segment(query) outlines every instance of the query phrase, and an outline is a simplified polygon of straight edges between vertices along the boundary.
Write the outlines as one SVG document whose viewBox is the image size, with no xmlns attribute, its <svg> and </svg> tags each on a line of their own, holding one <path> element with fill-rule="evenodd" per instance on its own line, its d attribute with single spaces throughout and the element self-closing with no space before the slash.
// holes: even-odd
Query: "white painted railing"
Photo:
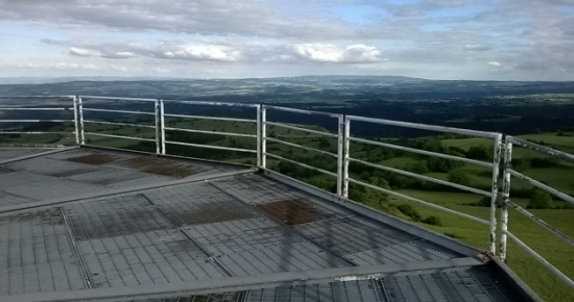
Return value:
<svg viewBox="0 0 574 302">
<path fill-rule="evenodd" d="M 337 195 L 344 198 L 348 197 L 350 182 L 359 185 L 430 207 L 489 226 L 489 250 L 492 254 L 506 260 L 506 240 L 509 236 L 521 247 L 571 287 L 574 288 L 574 282 L 514 235 L 508 231 L 508 208 L 512 207 L 561 239 L 574 246 L 574 240 L 510 200 L 510 182 L 511 176 L 519 178 L 546 192 L 573 204 L 574 198 L 514 170 L 511 165 L 513 144 L 540 152 L 546 155 L 570 162 L 574 162 L 574 155 L 569 154 L 510 136 L 506 136 L 503 143 L 503 134 L 456 128 L 412 123 L 299 109 L 256 104 L 188 101 L 115 97 L 85 96 L 57 96 L 57 98 L 67 98 L 72 101 L 74 107 L 66 108 L 0 107 L 0 112 L 23 111 L 73 111 L 74 118 L 69 120 L 57 119 L 0 119 L 0 123 L 4 123 L 73 122 L 75 128 L 76 144 L 85 145 L 85 135 L 93 135 L 113 138 L 152 142 L 156 144 L 156 154 L 168 154 L 166 145 L 178 145 L 257 154 L 257 166 L 267 170 L 267 157 L 287 162 L 332 176 L 337 179 Z M 483 190 L 382 165 L 351 157 L 350 142 L 370 145 L 457 161 L 489 168 L 493 171 L 490 191 Z M 490 219 L 486 220 L 416 198 L 358 180 L 349 176 L 349 165 L 352 161 L 369 167 L 450 187 L 491 198 Z M 491 139 L 493 143 L 493 160 L 488 162 L 413 148 L 390 143 L 351 136 L 351 122 L 358 122 L 454 134 Z M 239 137 L 253 138 L 257 140 L 256 149 L 246 149 L 166 140 L 165 130 Z M 268 152 L 267 147 L 269 142 L 276 143 L 333 157 L 337 159 L 337 172 L 331 172 Z M 231 122 L 256 123 L 255 133 L 239 133 L 170 127 L 166 126 L 165 117 L 169 118 L 200 119 Z M 268 125 L 337 139 L 337 154 L 267 136 Z M 337 133 L 326 132 L 300 127 L 296 125 L 271 121 L 267 119 L 267 111 L 287 112 L 293 114 L 313 115 L 332 118 L 336 124 Z M 215 106 L 253 108 L 254 119 L 249 119 L 185 114 L 166 112 L 170 104 L 176 104 L 194 106 Z M 96 124 L 150 128 L 155 129 L 155 139 L 84 131 L 86 124 Z M 153 116 L 155 125 L 145 125 L 85 119 L 84 113 L 95 112 L 125 115 L 136 115 Z M 150 111 L 137 111 L 84 107 L 85 100 L 94 101 L 98 100 L 140 102 L 144 104 L 151 103 Z M 497 226 L 497 197 L 499 193 L 499 165 L 504 150 L 504 166 L 502 194 L 503 198 L 500 229 Z M 0 131 L 0 134 L 31 134 L 35 135 L 61 132 L 23 131 Z M 500 248 L 496 249 L 496 232 L 498 228 L 500 232 Z M 28 96 L 20 98 L 32 98 Z"/>
</svg>

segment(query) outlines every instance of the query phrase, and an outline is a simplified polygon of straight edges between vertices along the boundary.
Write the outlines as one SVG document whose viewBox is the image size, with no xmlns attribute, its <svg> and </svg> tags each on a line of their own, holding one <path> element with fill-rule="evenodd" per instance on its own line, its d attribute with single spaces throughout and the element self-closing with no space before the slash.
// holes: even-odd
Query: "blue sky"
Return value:
<svg viewBox="0 0 574 302">
<path fill-rule="evenodd" d="M 0 41 L 2 48 L 0 59 L 0 77 L 40 76 L 45 77 L 76 76 L 153 76 L 195 78 L 228 78 L 290 76 L 317 74 L 397 75 L 443 79 L 526 80 L 574 80 L 574 0 L 412 0 L 408 1 L 346 0 L 253 0 L 249 1 L 203 0 L 192 1 L 182 0 L 161 1 L 141 0 L 0 0 Z"/>
</svg>

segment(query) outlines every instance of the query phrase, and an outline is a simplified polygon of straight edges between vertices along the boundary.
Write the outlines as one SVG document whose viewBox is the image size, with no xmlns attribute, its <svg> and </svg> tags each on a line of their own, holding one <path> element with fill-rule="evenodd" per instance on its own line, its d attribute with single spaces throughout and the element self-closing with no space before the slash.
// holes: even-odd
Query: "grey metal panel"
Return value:
<svg viewBox="0 0 574 302">
<path fill-rule="evenodd" d="M 2 161 L 19 157 L 35 154 L 41 153 L 46 151 L 46 149 L 21 149 L 13 148 L 5 149 L 0 147 L 0 161 Z"/>
<path fill-rule="evenodd" d="M 64 196 L 72 196 L 101 191 L 101 187 L 99 186 L 76 182 L 64 179 L 58 179 L 47 182 L 39 182 L 27 185 L 26 184 L 22 184 L 4 189 L 3 190 L 8 193 L 32 199 L 37 201 Z"/>
<path fill-rule="evenodd" d="M 86 287 L 77 259 L 73 252 L 60 212 L 58 208 L 54 209 L 0 217 L 0 259 L 4 259 L 0 264 L 0 295 L 71 290 L 82 289 Z"/>
<path fill-rule="evenodd" d="M 151 191 L 146 193 L 146 197 L 161 208 L 168 215 L 174 218 L 181 226 L 206 223 L 214 223 L 224 221 L 252 218 L 256 216 L 256 212 L 243 204 L 218 190 L 204 183 L 194 183 L 173 187 L 169 187 Z"/>
<path fill-rule="evenodd" d="M 161 214 L 156 208 L 140 195 L 133 195 L 124 197 L 108 198 L 98 201 L 78 202 L 65 205 L 63 208 L 66 213 L 73 232 L 74 237 L 78 240 L 85 240 L 127 235 L 138 232 L 146 232 L 156 230 L 169 229 L 174 228 Z"/>
<path fill-rule="evenodd" d="M 99 287 L 131 286 L 140 284 L 163 283 L 213 278 L 224 276 L 206 258 L 200 249 L 190 241 L 168 221 L 163 217 L 161 213 L 142 196 L 137 194 L 128 196 L 97 201 L 81 202 L 69 204 L 64 207 L 75 238 L 95 285 Z"/>
<path fill-rule="evenodd" d="M 331 251 L 358 265 L 366 265 L 382 263 L 395 263 L 441 259 L 447 259 L 461 257 L 462 255 L 397 229 L 385 225 L 375 224 L 349 211 L 343 211 L 335 205 L 328 206 L 317 202 L 305 194 L 294 190 L 258 175 L 248 175 L 212 182 L 216 185 L 255 203 L 258 208 L 267 207 L 282 203 L 286 200 L 295 200 L 308 207 L 290 205 L 286 208 L 276 207 L 275 212 L 267 211 L 265 212 L 291 226 L 296 232 L 319 246 L 327 248 Z M 298 216 L 298 219 L 290 219 L 289 215 Z M 282 215 L 276 213 L 281 210 L 285 211 Z M 302 207 L 306 212 L 301 211 Z"/>
<path fill-rule="evenodd" d="M 92 173 L 76 175 L 67 178 L 70 180 L 103 186 L 110 186 L 114 187 L 113 184 L 119 184 L 122 186 L 129 182 L 132 186 L 132 181 L 136 181 L 138 183 L 144 183 L 152 181 L 151 178 L 160 179 L 167 181 L 173 179 L 166 177 L 155 177 L 151 175 L 144 173 L 134 171 L 126 170 L 121 170 L 115 169 L 105 168 L 98 171 Z"/>
<path fill-rule="evenodd" d="M 43 149 L 39 148 L 38 149 L 34 148 L 16 148 L 4 149 L 0 148 L 0 165 L 13 162 L 21 161 L 40 156 L 44 156 L 58 153 L 75 149 L 78 147 L 72 147 L 64 148 L 61 146 L 54 146 L 53 150 L 48 149 L 44 148 Z"/>
<path fill-rule="evenodd" d="M 0 207 L 14 205 L 16 205 L 24 203 L 34 202 L 34 200 L 32 199 L 21 196 L 14 195 L 7 192 L 0 191 Z"/>
<path fill-rule="evenodd" d="M 6 165 L 10 168 L 19 171 L 27 171 L 36 174 L 60 177 L 65 177 L 98 171 L 98 168 L 93 166 L 71 162 L 41 157 L 32 159 L 13 163 Z"/>
<path fill-rule="evenodd" d="M 295 226 L 295 230 L 313 241 L 325 246 L 349 260 L 359 265 L 367 265 L 381 263 L 394 263 L 454 258 L 463 256 L 414 236 L 392 228 L 379 228 L 362 223 L 352 218 L 343 218 L 324 221 Z"/>
<path fill-rule="evenodd" d="M 490 267 L 468 267 L 441 271 L 412 273 L 387 276 L 380 279 L 344 281 L 339 281 L 305 285 L 287 284 L 274 288 L 255 289 L 246 291 L 244 295 L 244 300 L 236 300 L 244 292 L 230 292 L 221 294 L 172 298 L 165 301 L 235 301 L 258 302 L 323 302 L 327 301 L 346 302 L 412 302 L 416 301 L 457 302 L 465 301 L 484 302 L 525 301 Z M 164 301 L 159 300 L 137 300 L 140 301 Z"/>
</svg>

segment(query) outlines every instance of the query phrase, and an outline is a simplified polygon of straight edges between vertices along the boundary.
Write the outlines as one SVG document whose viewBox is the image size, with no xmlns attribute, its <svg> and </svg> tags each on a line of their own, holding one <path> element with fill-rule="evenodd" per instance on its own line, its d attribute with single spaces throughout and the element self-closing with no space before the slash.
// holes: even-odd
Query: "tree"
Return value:
<svg viewBox="0 0 574 302">
<path fill-rule="evenodd" d="M 466 154 L 468 158 L 480 160 L 486 160 L 491 159 L 491 153 L 486 146 L 482 145 L 478 145 L 480 146 L 472 146 L 468 151 Z"/>
<path fill-rule="evenodd" d="M 543 191 L 536 189 L 535 189 L 532 194 L 532 195 L 531 199 L 526 208 L 529 209 L 547 209 L 551 208 L 551 203 L 552 199 L 551 195 Z"/>
<path fill-rule="evenodd" d="M 320 140 L 319 147 L 322 148 L 330 148 L 331 146 L 330 142 L 329 141 L 326 137 L 322 137 Z"/>
<path fill-rule="evenodd" d="M 471 182 L 471 181 L 466 174 L 461 170 L 454 170 L 449 173 L 448 178 L 449 181 L 458 184 L 468 186 L 470 186 Z"/>
</svg>

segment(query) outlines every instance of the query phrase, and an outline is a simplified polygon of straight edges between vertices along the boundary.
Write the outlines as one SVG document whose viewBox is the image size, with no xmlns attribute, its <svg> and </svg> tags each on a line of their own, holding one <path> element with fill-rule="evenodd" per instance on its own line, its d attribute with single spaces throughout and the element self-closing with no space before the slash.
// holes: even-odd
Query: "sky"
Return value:
<svg viewBox="0 0 574 302">
<path fill-rule="evenodd" d="M 574 0 L 288 0 L 168 0 L 0 0 L 0 77 L 137 76 L 188 78 L 232 78 L 316 75 L 394 75 L 436 79 L 497 80 L 574 80 Z"/>
</svg>

